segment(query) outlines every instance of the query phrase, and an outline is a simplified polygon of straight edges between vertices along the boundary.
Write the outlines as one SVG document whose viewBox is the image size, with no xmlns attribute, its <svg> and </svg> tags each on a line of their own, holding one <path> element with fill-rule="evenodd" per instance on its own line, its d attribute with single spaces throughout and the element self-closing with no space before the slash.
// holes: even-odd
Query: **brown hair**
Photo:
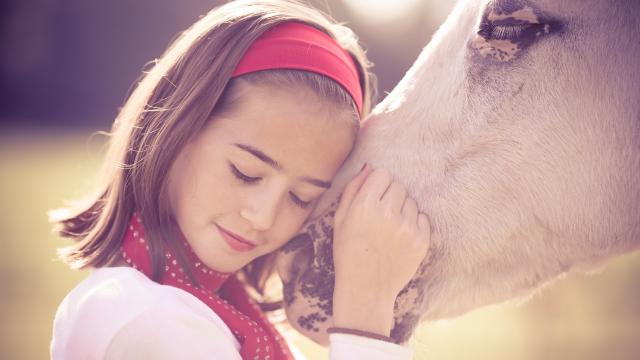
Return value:
<svg viewBox="0 0 640 360">
<path fill-rule="evenodd" d="M 214 9 L 177 37 L 149 71 L 143 74 L 114 121 L 99 182 L 83 203 L 50 212 L 50 220 L 56 224 L 55 230 L 59 235 L 76 240 L 75 244 L 59 250 L 59 257 L 74 269 L 109 266 L 119 260 L 119 247 L 133 212 L 137 211 L 142 219 L 150 248 L 154 280 L 158 280 L 164 265 L 164 248 L 168 247 L 181 254 L 172 244 L 171 212 L 166 194 L 166 175 L 177 155 L 192 136 L 200 131 L 217 107 L 224 107 L 226 93 L 235 80 L 230 80 L 231 74 L 246 50 L 262 33 L 276 25 L 289 21 L 303 22 L 329 34 L 350 53 L 357 67 L 365 99 L 362 114 L 357 114 L 351 97 L 336 83 L 320 75 L 303 71 L 277 70 L 248 74 L 240 77 L 250 82 L 307 85 L 321 97 L 336 103 L 336 107 L 353 111 L 354 124 L 370 110 L 372 93 L 369 65 L 353 33 L 345 27 L 334 23 L 321 13 L 294 1 L 235 1 Z M 273 256 L 266 255 L 255 260 L 241 271 L 243 280 L 262 295 L 266 279 L 273 273 Z"/>
</svg>

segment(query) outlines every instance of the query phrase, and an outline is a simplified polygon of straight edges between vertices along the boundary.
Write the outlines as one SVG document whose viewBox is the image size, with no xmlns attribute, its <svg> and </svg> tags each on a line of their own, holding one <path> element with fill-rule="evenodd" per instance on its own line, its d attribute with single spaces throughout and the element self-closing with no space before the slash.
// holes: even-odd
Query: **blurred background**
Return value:
<svg viewBox="0 0 640 360">
<path fill-rule="evenodd" d="M 79 196 L 92 182 L 102 157 L 104 137 L 90 135 L 108 130 L 131 85 L 141 72 L 145 63 L 159 56 L 173 36 L 221 1 L 187 0 L 64 0 L 3 0 L 0 4 L 0 239 L 2 246 L 0 253 L 0 359 L 47 359 L 53 317 L 58 304 L 69 290 L 87 274 L 69 270 L 55 259 L 55 249 L 68 244 L 51 233 L 45 212 Z M 640 261 L 640 254 L 633 254 L 614 260 L 599 274 L 571 276 L 555 284 L 524 304 L 506 304 L 478 310 L 455 320 L 426 324 L 419 328 L 413 343 L 418 359 L 637 359 L 640 350 Z M 326 0 L 311 3 L 354 29 L 366 46 L 379 80 L 379 101 L 397 83 L 451 9 L 454 1 L 434 0 Z M 295 341 L 311 359 L 326 359 L 326 351 L 297 336 Z"/>
</svg>

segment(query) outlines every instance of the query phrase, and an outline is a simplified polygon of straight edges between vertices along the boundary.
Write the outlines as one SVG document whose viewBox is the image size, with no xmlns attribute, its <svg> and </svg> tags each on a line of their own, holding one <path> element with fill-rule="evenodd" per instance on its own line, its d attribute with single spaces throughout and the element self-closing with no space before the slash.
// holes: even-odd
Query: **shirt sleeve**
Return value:
<svg viewBox="0 0 640 360">
<path fill-rule="evenodd" d="M 208 359 L 242 360 L 238 350 L 230 336 L 213 323 L 190 312 L 160 307 L 155 307 L 146 310 L 128 322 L 117 331 L 106 348 L 104 359 L 108 360 L 135 359 L 151 359 L 164 360 L 187 359 L 193 360 Z M 329 360 L 410 360 L 414 352 L 408 347 L 380 340 L 349 334 L 334 333 L 330 335 Z"/>
<path fill-rule="evenodd" d="M 193 360 L 208 359 L 218 359 L 241 360 L 240 354 L 227 334 L 214 324 L 194 314 L 185 311 L 181 311 L 153 308 L 145 311 L 122 327 L 114 336 L 107 347 L 105 354 L 105 359 L 151 359 L 164 360 L 187 359 Z"/>
<path fill-rule="evenodd" d="M 407 360 L 412 358 L 413 352 L 411 348 L 393 343 L 375 339 L 349 334 L 334 333 L 329 335 L 329 360 L 358 360 L 362 359 L 371 360 Z"/>
</svg>

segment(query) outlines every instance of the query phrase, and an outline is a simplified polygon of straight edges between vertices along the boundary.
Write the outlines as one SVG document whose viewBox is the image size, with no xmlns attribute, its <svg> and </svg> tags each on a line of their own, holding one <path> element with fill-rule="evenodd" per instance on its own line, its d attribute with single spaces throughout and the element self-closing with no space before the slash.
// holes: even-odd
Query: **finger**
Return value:
<svg viewBox="0 0 640 360">
<path fill-rule="evenodd" d="M 340 219 L 344 213 L 348 210 L 356 195 L 369 175 L 373 170 L 367 163 L 361 170 L 346 186 L 341 196 L 339 205 L 336 211 L 335 217 Z"/>
<path fill-rule="evenodd" d="M 374 169 L 372 173 L 368 176 L 357 195 L 355 201 L 358 201 L 358 198 L 364 200 L 365 198 L 370 199 L 380 200 L 390 185 L 392 181 L 392 177 L 389 171 L 382 169 Z"/>
<path fill-rule="evenodd" d="M 391 184 L 383 195 L 381 201 L 388 204 L 391 210 L 395 212 L 400 213 L 405 202 L 407 198 L 407 193 L 405 187 L 397 181 L 391 182 Z"/>
<path fill-rule="evenodd" d="M 403 216 L 404 217 L 412 224 L 417 224 L 418 218 L 418 209 L 417 204 L 415 200 L 409 197 L 407 197 L 402 208 L 401 212 Z"/>
</svg>

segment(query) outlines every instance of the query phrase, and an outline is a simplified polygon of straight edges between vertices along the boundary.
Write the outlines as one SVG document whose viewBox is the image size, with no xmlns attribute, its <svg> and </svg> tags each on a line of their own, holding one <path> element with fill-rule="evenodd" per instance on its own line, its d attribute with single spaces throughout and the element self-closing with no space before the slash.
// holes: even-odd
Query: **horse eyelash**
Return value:
<svg viewBox="0 0 640 360">
<path fill-rule="evenodd" d="M 518 38 L 530 25 L 526 24 L 515 24 L 513 25 L 497 25 L 493 27 L 491 37 L 498 40 L 510 40 Z"/>
</svg>

